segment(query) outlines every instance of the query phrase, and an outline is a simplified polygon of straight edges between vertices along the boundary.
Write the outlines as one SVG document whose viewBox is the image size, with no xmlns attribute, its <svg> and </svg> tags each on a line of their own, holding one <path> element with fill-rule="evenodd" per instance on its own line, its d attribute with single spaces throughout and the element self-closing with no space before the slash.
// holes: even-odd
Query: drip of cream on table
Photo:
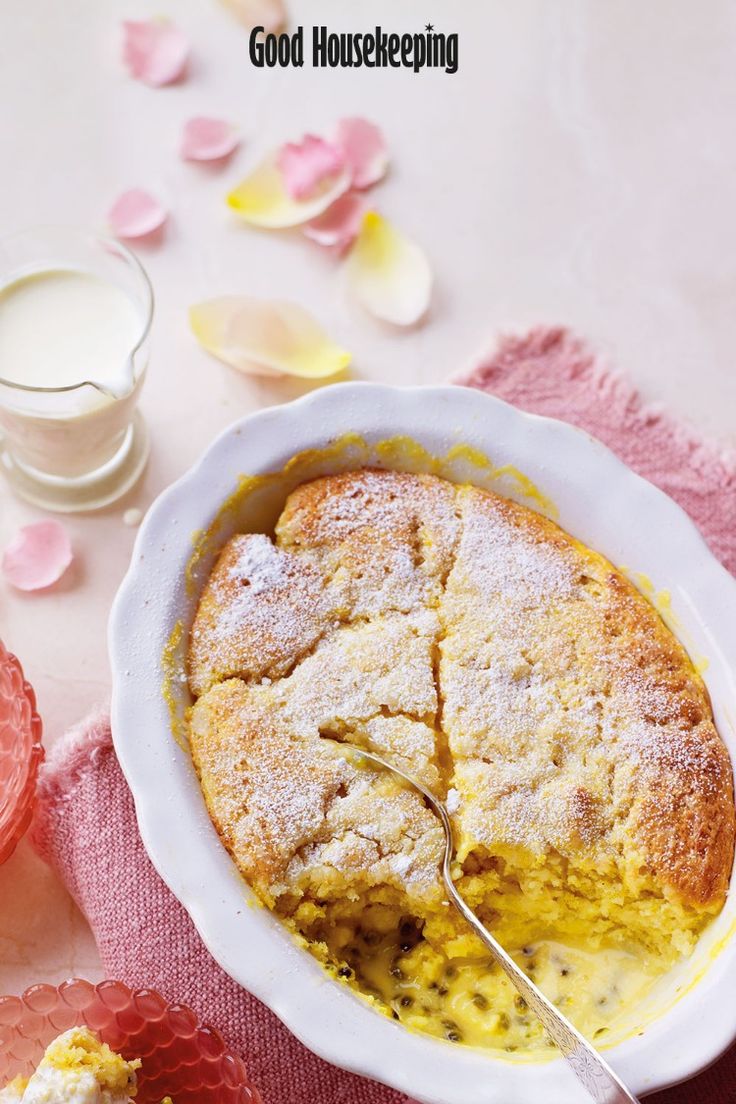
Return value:
<svg viewBox="0 0 736 1104">
<path fill-rule="evenodd" d="M 119 287 L 90 273 L 69 269 L 49 269 L 17 279 L 0 290 L 0 378 L 29 387 L 53 388 L 74 386 L 86 381 L 93 383 L 112 400 L 124 396 L 133 386 L 129 357 L 141 334 L 142 319 L 134 301 Z"/>
</svg>

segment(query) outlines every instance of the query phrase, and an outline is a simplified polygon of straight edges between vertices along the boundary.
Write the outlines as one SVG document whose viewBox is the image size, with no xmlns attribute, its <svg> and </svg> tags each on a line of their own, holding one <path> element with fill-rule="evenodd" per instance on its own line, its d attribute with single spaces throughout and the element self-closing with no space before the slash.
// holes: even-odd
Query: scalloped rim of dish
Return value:
<svg viewBox="0 0 736 1104">
<path fill-rule="evenodd" d="M 320 448 L 349 431 L 375 443 L 403 434 L 441 457 L 456 443 L 475 447 L 499 465 L 514 465 L 556 503 L 559 524 L 615 562 L 635 569 L 670 591 L 681 638 L 692 655 L 708 655 L 705 677 L 722 737 L 736 760 L 736 684 L 736 582 L 712 555 L 690 519 L 668 496 L 634 473 L 600 442 L 566 423 L 525 413 L 485 393 L 457 386 L 399 388 L 369 383 L 334 384 L 287 404 L 247 416 L 220 434 L 195 466 L 155 500 L 138 534 L 130 566 L 112 608 L 109 637 L 113 676 L 112 727 L 116 751 L 134 797 L 141 836 L 156 869 L 190 915 L 208 949 L 227 973 L 270 1007 L 309 1049 L 338 1066 L 376 1079 L 429 1104 L 582 1104 L 589 1101 L 562 1060 L 524 1064 L 412 1033 L 373 1010 L 325 972 L 268 911 L 257 906 L 211 825 L 189 757 L 174 741 L 163 686 L 162 654 L 176 621 L 196 600 L 186 594 L 182 576 L 192 553 L 192 533 L 209 525 L 243 473 L 257 475 L 280 470 L 289 458 L 309 448 Z M 605 1055 L 632 1090 L 641 1096 L 684 1080 L 717 1059 L 736 1037 L 736 1007 L 730 997 L 736 986 L 736 894 L 706 932 L 708 964 L 674 1004 L 636 1036 L 608 1049 Z"/>
</svg>

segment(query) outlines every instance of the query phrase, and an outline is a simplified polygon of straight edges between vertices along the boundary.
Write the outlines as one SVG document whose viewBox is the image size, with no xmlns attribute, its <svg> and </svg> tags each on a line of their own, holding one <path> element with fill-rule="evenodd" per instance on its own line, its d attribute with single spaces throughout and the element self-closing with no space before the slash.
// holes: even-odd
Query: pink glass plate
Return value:
<svg viewBox="0 0 736 1104">
<path fill-rule="evenodd" d="M 43 984 L 32 986 L 20 997 L 0 997 L 0 1088 L 17 1075 L 28 1076 L 37 1065 L 46 1046 L 62 1032 L 74 1026 L 86 1025 L 126 1059 L 138 1057 L 142 1060 L 136 1104 L 157 1104 L 168 1094 L 175 1104 L 263 1104 L 261 1096 L 249 1081 L 242 1059 L 228 1052 L 220 1033 L 199 1023 L 195 1014 L 184 1005 L 169 1003 L 152 988 L 133 991 L 118 981 L 104 981 L 96 986 L 82 979 L 70 979 L 57 987 Z"/>
<path fill-rule="evenodd" d="M 0 864 L 9 857 L 30 823 L 35 795 L 38 768 L 43 758 L 43 749 L 41 745 L 41 720 L 36 711 L 35 693 L 24 678 L 22 668 L 16 657 L 9 653 L 0 640 Z"/>
</svg>

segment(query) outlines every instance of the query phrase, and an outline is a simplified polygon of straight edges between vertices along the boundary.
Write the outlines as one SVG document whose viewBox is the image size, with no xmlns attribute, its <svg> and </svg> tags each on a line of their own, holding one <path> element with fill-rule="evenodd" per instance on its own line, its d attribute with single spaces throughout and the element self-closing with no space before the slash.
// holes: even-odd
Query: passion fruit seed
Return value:
<svg viewBox="0 0 736 1104">
<path fill-rule="evenodd" d="M 450 1040 L 450 1042 L 459 1042 L 462 1038 L 456 1022 L 453 1020 L 442 1020 L 442 1025 L 445 1029 L 445 1038 Z"/>
</svg>

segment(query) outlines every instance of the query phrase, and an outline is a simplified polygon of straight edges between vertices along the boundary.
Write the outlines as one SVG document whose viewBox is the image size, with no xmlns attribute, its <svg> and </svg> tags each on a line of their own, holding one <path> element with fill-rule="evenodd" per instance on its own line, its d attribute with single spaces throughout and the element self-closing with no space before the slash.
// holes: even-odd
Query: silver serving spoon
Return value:
<svg viewBox="0 0 736 1104">
<path fill-rule="evenodd" d="M 442 868 L 442 875 L 450 900 L 486 946 L 497 963 L 541 1022 L 547 1032 L 571 1067 L 578 1080 L 597 1104 L 639 1104 L 600 1055 L 572 1024 L 542 993 L 478 919 L 456 888 L 451 873 L 451 864 L 454 853 L 453 830 L 446 808 L 423 784 L 379 756 L 353 745 L 331 740 L 342 751 L 348 751 L 397 775 L 422 795 L 441 821 L 445 835 L 445 847 Z"/>
</svg>

